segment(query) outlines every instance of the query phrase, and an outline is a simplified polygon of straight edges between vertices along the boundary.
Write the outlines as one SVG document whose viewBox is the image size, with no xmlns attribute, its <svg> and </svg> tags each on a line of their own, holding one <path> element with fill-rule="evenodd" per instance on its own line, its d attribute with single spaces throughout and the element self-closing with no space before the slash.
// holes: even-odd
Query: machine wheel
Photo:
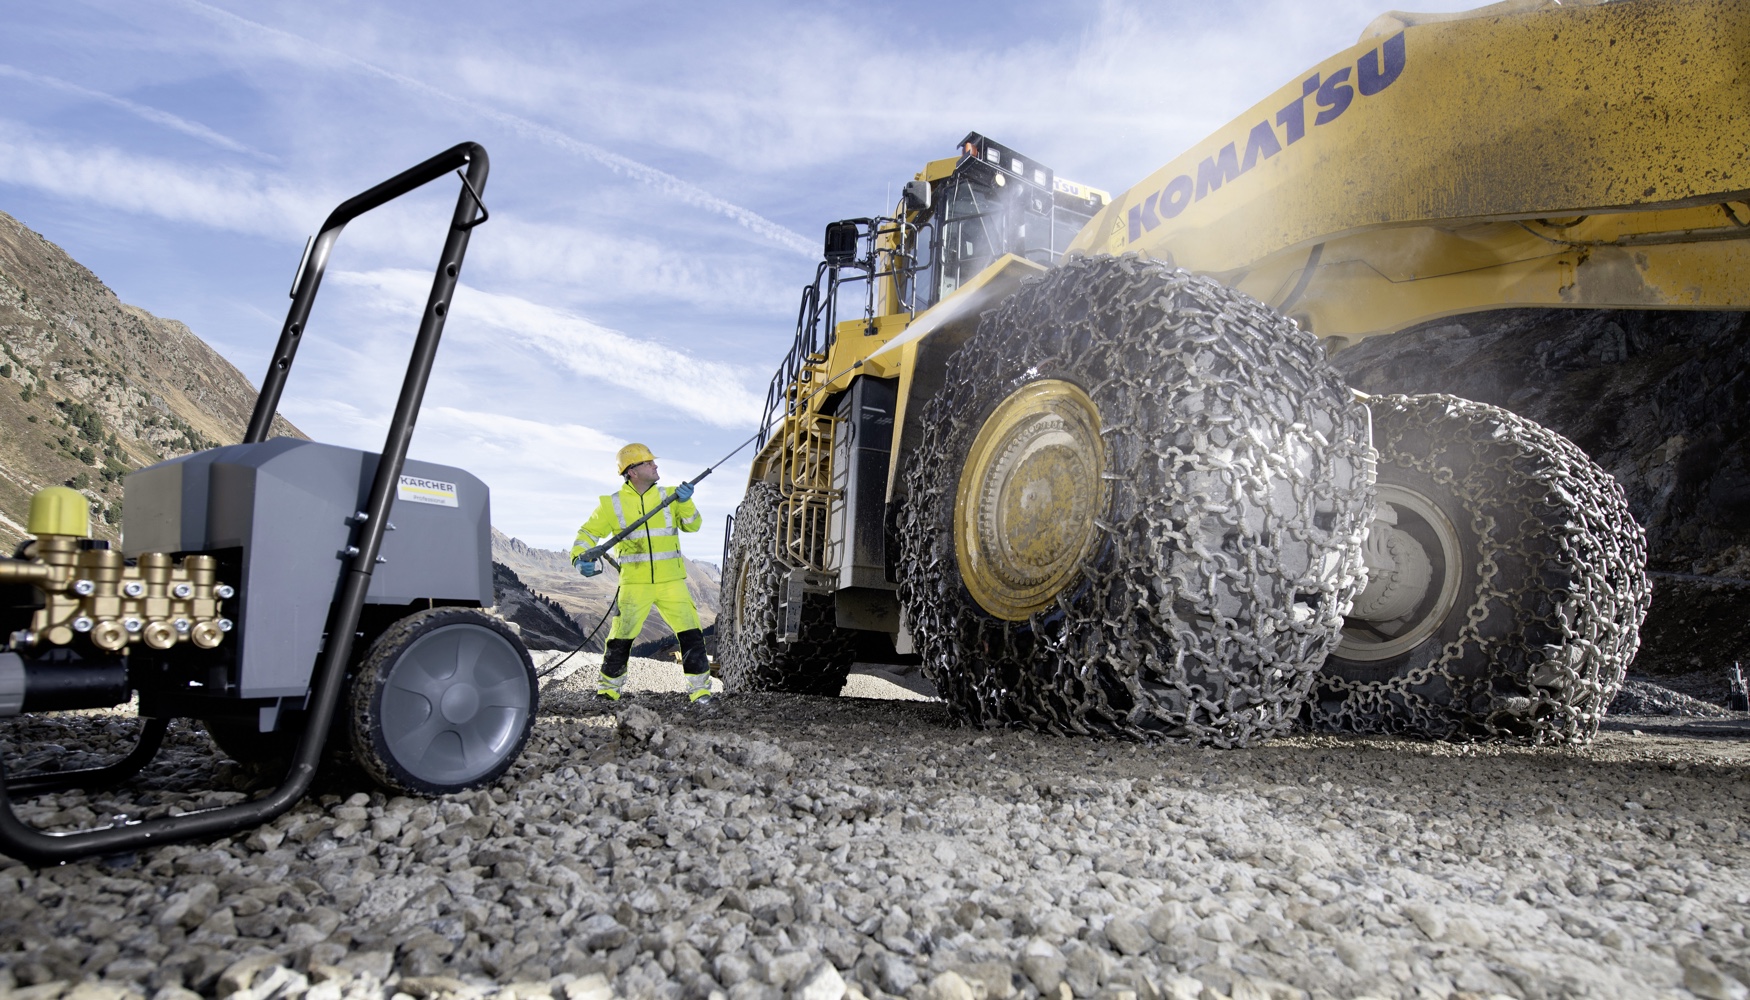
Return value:
<svg viewBox="0 0 1750 1000">
<path fill-rule="evenodd" d="M 1058 732 L 1107 733 L 1241 745 L 1282 732 L 1295 721 L 1360 579 L 1360 541 L 1372 517 L 1366 479 L 1366 415 L 1308 334 L 1258 302 L 1206 279 L 1137 258 L 1071 258 L 982 316 L 976 331 L 950 360 L 947 384 L 924 408 L 921 440 L 908 461 L 899 530 L 902 606 L 925 670 L 958 719 L 977 725 L 1024 724 Z"/>
<path fill-rule="evenodd" d="M 779 489 L 771 483 L 753 482 L 736 514 L 725 562 L 721 588 L 722 605 L 717 626 L 719 657 L 726 691 L 771 691 L 836 696 L 842 689 L 854 658 L 856 633 L 838 628 L 832 596 L 812 593 L 804 597 L 798 641 L 781 643 L 781 606 L 788 577 L 773 555 L 778 526 L 780 498 Z"/>
<path fill-rule="evenodd" d="M 1370 400 L 1377 449 L 1379 517 L 1365 545 L 1370 579 L 1348 616 L 1340 643 L 1320 675 L 1311 714 L 1318 725 L 1351 730 L 1401 732 L 1437 738 L 1516 736 L 1538 741 L 1583 742 L 1593 737 L 1638 647 L 1638 630 L 1650 602 L 1644 536 L 1615 480 L 1562 436 L 1502 409 L 1445 395 L 1379 396 Z"/>
<path fill-rule="evenodd" d="M 359 668 L 351 693 L 352 745 L 359 762 L 380 784 L 397 791 L 423 795 L 443 794 L 485 785 L 505 773 L 527 743 L 538 704 L 538 681 L 527 650 L 502 620 L 468 608 L 435 608 L 412 614 L 389 627 L 375 642 Z"/>
</svg>

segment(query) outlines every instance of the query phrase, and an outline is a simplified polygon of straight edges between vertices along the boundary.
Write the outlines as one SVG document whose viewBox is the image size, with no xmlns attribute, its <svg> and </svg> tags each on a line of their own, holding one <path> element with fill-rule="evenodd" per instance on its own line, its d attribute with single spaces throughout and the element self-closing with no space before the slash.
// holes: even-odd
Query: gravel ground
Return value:
<svg viewBox="0 0 1750 1000">
<path fill-rule="evenodd" d="M 707 712 L 684 706 L 676 664 L 635 663 L 632 700 L 610 709 L 594 703 L 594 662 L 550 675 L 537 730 L 522 761 L 498 787 L 434 801 L 384 797 L 348 767 L 325 772 L 314 795 L 273 824 L 226 838 L 38 871 L 0 859 L 0 993 L 23 997 L 187 996 L 185 990 L 244 999 L 410 996 L 827 998 L 1164 997 L 1185 1000 L 1309 997 L 1745 997 L 1750 994 L 1750 715 L 1616 717 L 1588 748 L 1469 745 L 1303 734 L 1237 752 L 950 728 L 940 704 L 864 676 L 851 691 L 898 698 L 729 697 Z M 26 820 L 49 827 L 237 800 L 256 776 L 216 756 L 200 730 L 177 723 L 157 764 L 118 793 L 49 795 L 20 806 Z M 8 768 L 115 752 L 135 726 L 123 714 L 95 713 L 0 720 Z"/>
</svg>

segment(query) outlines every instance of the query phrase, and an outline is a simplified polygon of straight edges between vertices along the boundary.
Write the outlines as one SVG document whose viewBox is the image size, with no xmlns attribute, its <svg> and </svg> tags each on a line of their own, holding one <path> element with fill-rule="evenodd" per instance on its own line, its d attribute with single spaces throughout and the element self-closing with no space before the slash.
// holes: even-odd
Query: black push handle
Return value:
<svg viewBox="0 0 1750 1000">
<path fill-rule="evenodd" d="M 356 553 L 345 571 L 341 598 L 332 611 L 327 644 L 315 679 L 308 716 L 290 769 L 279 787 L 264 797 L 237 805 L 66 834 L 47 834 L 16 818 L 0 767 L 0 851 L 33 864 L 51 864 L 231 832 L 272 820 L 300 801 L 315 776 L 343 687 L 345 672 L 394 495 L 471 232 L 483 219 L 475 218 L 490 167 L 486 151 L 476 143 L 463 143 L 345 202 L 334 211 L 306 253 L 288 318 L 244 442 L 264 441 L 326 260 L 345 222 L 465 165 L 463 184 L 384 448 L 376 469 L 365 518 L 357 524 Z"/>
<path fill-rule="evenodd" d="M 330 215 L 306 249 L 291 293 L 292 301 L 243 442 L 258 443 L 267 439 L 283 389 L 330 255 L 346 223 L 455 169 L 460 175 L 465 189 L 457 207 L 458 225 L 468 230 L 486 221 L 487 213 L 481 197 L 490 165 L 486 151 L 477 143 L 461 143 L 342 203 Z M 449 274 L 449 290 L 453 290 L 456 274 Z M 440 266 L 439 283 L 446 277 Z M 480 218 L 473 218 L 475 207 L 479 209 Z"/>
</svg>

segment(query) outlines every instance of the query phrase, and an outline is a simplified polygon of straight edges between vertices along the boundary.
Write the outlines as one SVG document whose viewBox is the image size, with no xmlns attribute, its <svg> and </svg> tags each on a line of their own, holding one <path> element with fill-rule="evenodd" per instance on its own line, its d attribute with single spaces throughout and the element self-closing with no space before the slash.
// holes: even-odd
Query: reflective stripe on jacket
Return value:
<svg viewBox="0 0 1750 1000">
<path fill-rule="evenodd" d="M 672 503 L 615 546 L 614 554 L 621 564 L 621 579 L 629 582 L 660 583 L 686 579 L 686 570 L 679 544 L 679 532 L 697 532 L 702 525 L 702 518 L 693 502 L 689 500 Z M 580 528 L 570 553 L 572 558 L 612 536 L 656 507 L 670 492 L 663 486 L 654 486 L 643 494 L 638 494 L 628 482 L 616 493 L 601 497 L 597 508 Z"/>
</svg>

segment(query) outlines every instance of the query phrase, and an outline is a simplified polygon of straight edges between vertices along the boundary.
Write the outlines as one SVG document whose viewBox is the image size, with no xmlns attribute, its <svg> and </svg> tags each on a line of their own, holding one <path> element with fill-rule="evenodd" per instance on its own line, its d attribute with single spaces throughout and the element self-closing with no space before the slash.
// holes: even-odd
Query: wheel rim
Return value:
<svg viewBox="0 0 1750 1000">
<path fill-rule="evenodd" d="M 732 603 L 733 613 L 733 621 L 738 629 L 745 621 L 746 607 L 747 576 L 751 569 L 751 559 L 748 555 L 744 554 L 739 561 L 737 569 L 736 580 Z"/>
<path fill-rule="evenodd" d="M 1424 494 L 1399 485 L 1380 483 L 1377 497 L 1382 508 L 1388 505 L 1397 512 L 1398 524 L 1391 529 L 1397 543 L 1411 542 L 1428 562 L 1427 582 L 1421 595 L 1407 605 L 1411 608 L 1406 614 L 1382 621 L 1351 613 L 1346 619 L 1335 655 L 1353 661 L 1379 661 L 1399 656 L 1422 643 L 1439 630 L 1458 601 L 1464 561 L 1462 542 L 1452 521 Z M 1376 593 L 1376 581 L 1372 581 L 1356 600 L 1358 610 Z"/>
<path fill-rule="evenodd" d="M 1075 575 L 1097 543 L 1099 517 L 1105 504 L 1105 455 L 1097 407 L 1079 386 L 1060 380 L 1042 380 L 1025 385 L 1005 398 L 984 422 L 971 447 L 959 479 L 955 511 L 955 547 L 961 578 L 975 601 L 988 612 L 1003 619 L 1022 620 L 1047 606 Z"/>
<path fill-rule="evenodd" d="M 393 760 L 415 778 L 434 784 L 463 784 L 489 772 L 515 750 L 532 706 L 526 666 L 512 643 L 490 628 L 467 623 L 441 627 L 417 638 L 396 658 L 382 696 L 381 725 L 383 742 Z"/>
</svg>

